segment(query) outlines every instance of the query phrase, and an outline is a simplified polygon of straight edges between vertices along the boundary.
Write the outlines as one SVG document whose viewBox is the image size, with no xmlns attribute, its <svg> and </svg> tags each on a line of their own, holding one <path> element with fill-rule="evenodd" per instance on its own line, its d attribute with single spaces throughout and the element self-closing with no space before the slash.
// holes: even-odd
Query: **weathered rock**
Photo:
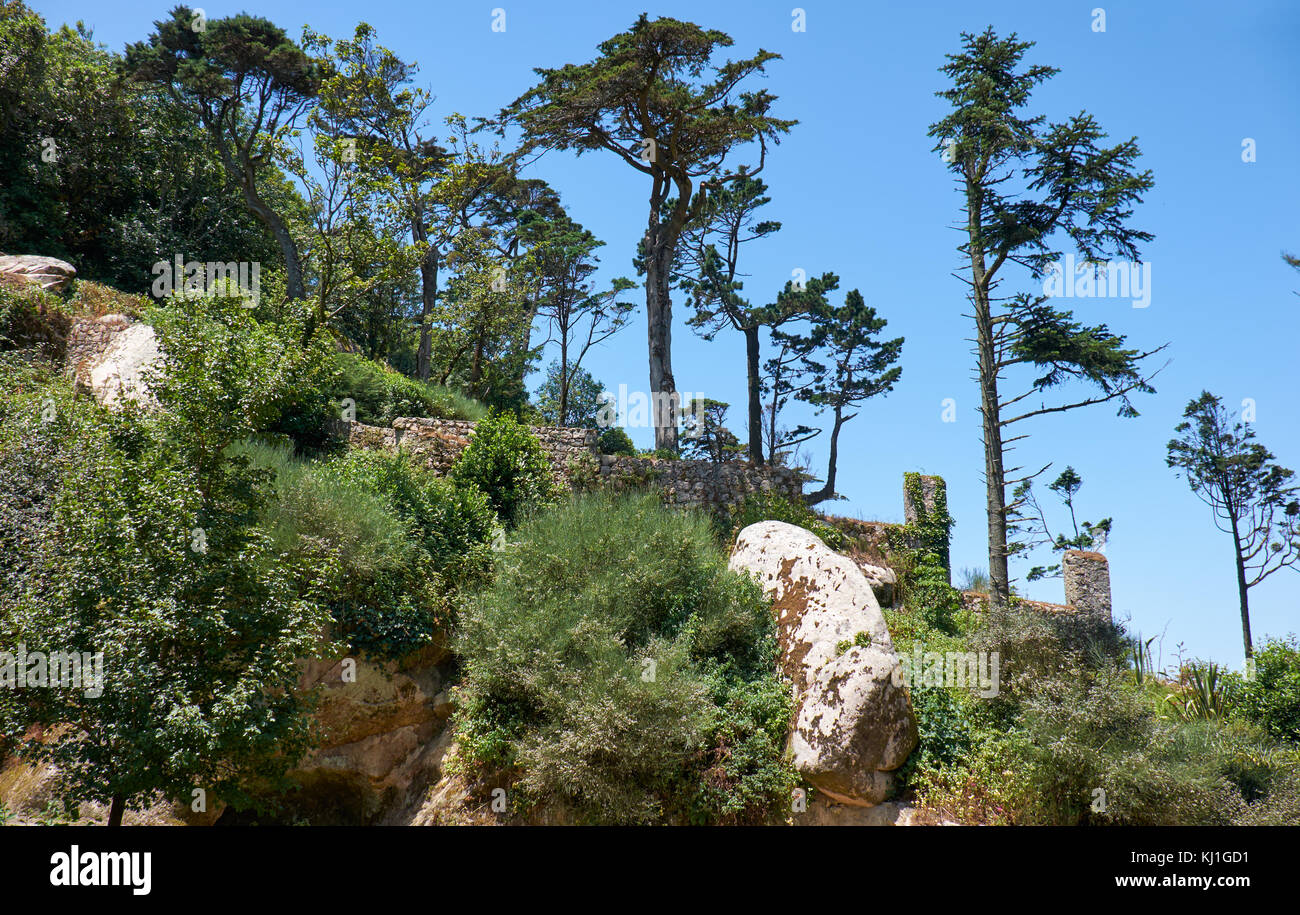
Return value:
<svg viewBox="0 0 1300 915">
<path fill-rule="evenodd" d="M 892 607 L 894 603 L 897 578 L 896 573 L 891 569 L 857 560 L 856 564 L 866 577 L 870 585 L 880 607 Z"/>
<path fill-rule="evenodd" d="M 841 804 L 867 806 L 882 802 L 890 789 L 890 772 L 903 764 L 917 743 L 916 725 L 906 688 L 893 684 L 893 673 L 898 664 L 889 633 L 869 580 L 854 562 L 830 550 L 817 537 L 802 528 L 776 521 L 764 521 L 745 528 L 739 534 L 728 566 L 753 574 L 774 602 L 784 671 L 794 683 L 798 710 L 790 743 L 796 767 L 818 791 Z"/>
<path fill-rule="evenodd" d="M 76 275 L 76 269 L 70 264 L 56 258 L 32 255 L 0 255 L 0 278 L 13 282 L 33 284 L 50 291 L 61 292 L 72 282 Z"/>
<path fill-rule="evenodd" d="M 446 649 L 438 647 L 399 662 L 380 664 L 357 659 L 354 682 L 344 682 L 342 661 L 313 660 L 305 663 L 299 687 L 323 686 L 315 715 L 322 735 L 319 745 L 292 773 L 303 787 L 293 797 L 291 807 L 314 822 L 364 823 L 377 821 L 404 809 L 426 784 L 437 777 L 437 765 L 444 750 L 436 740 L 443 731 L 453 708 L 442 688 L 442 674 L 437 665 Z"/>
<path fill-rule="evenodd" d="M 138 323 L 129 326 L 114 335 L 104 351 L 81 366 L 79 373 L 101 404 L 111 408 L 122 405 L 125 401 L 136 401 L 148 406 L 156 403 L 148 389 L 146 373 L 157 365 L 161 355 L 154 329 L 146 324 Z"/>
<path fill-rule="evenodd" d="M 79 386 L 87 390 L 91 387 L 89 373 L 92 366 L 101 359 L 117 335 L 129 327 L 133 322 L 129 316 L 114 313 L 104 315 L 98 318 L 81 317 L 74 320 L 67 336 L 66 357 L 68 369 Z"/>
</svg>

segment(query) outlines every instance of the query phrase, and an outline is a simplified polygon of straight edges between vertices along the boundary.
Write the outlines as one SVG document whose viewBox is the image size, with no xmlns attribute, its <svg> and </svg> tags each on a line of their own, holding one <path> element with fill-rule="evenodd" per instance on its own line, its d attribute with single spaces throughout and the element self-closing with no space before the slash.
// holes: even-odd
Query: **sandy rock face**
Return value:
<svg viewBox="0 0 1300 915">
<path fill-rule="evenodd" d="M 56 258 L 32 255 L 0 255 L 0 276 L 11 282 L 33 284 L 50 291 L 61 292 L 70 284 L 76 275 L 76 269 L 70 264 Z"/>
<path fill-rule="evenodd" d="M 438 777 L 438 764 L 445 749 L 438 742 L 453 709 L 444 688 L 437 649 L 412 658 L 382 664 L 357 659 L 354 680 L 346 678 L 342 662 L 314 660 L 305 664 L 299 687 L 323 686 L 315 715 L 321 730 L 321 744 L 298 766 L 294 774 L 303 787 L 294 804 L 317 821 L 353 824 L 378 822 L 399 814 L 428 782 Z"/>
<path fill-rule="evenodd" d="M 884 801 L 890 787 L 890 772 L 903 764 L 918 742 L 915 720 L 905 687 L 893 685 L 892 674 L 899 663 L 870 581 L 854 562 L 830 550 L 817 537 L 800 527 L 768 520 L 740 531 L 728 567 L 753 574 L 773 601 L 784 670 L 795 685 L 798 712 L 790 743 L 796 767 L 818 790 L 839 803 L 867 807 Z"/>
</svg>

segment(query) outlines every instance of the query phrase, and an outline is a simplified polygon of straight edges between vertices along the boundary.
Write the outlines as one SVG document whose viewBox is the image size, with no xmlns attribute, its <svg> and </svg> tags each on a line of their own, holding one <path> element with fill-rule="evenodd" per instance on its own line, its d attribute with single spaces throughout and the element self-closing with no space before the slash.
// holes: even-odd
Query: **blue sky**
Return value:
<svg viewBox="0 0 1300 915">
<path fill-rule="evenodd" d="M 1136 136 L 1157 184 L 1136 212 L 1134 224 L 1156 235 L 1144 252 L 1153 285 L 1149 308 L 1114 299 L 1074 300 L 1078 317 L 1105 322 L 1141 347 L 1170 343 L 1155 395 L 1139 399 L 1140 419 L 1118 419 L 1107 405 L 1033 421 L 1016 457 L 1027 466 L 1056 462 L 1040 487 L 1069 462 L 1087 480 L 1078 502 L 1083 518 L 1114 517 L 1108 550 L 1117 615 L 1148 636 L 1163 633 L 1165 663 L 1179 650 L 1238 666 L 1242 654 L 1230 540 L 1213 527 L 1208 510 L 1164 465 L 1165 445 L 1188 400 L 1206 387 L 1234 406 L 1253 398 L 1258 436 L 1287 466 L 1300 466 L 1300 371 L 1294 358 L 1300 322 L 1300 276 L 1281 262 L 1282 250 L 1300 253 L 1300 176 L 1297 172 L 1300 6 L 1292 2 L 1026 2 L 804 3 L 806 32 L 791 30 L 793 3 L 489 2 L 448 6 L 390 0 L 233 3 L 203 2 L 209 19 L 244 10 L 268 17 L 297 35 L 302 24 L 335 37 L 349 36 L 360 17 L 377 27 L 379 41 L 421 65 L 420 79 L 438 95 L 433 114 L 490 115 L 533 84 L 532 68 L 589 60 L 599 42 L 628 27 L 642 10 L 723 30 L 734 38 L 733 56 L 748 56 L 761 46 L 783 56 L 769 65 L 767 87 L 779 97 L 774 112 L 801 122 L 769 158 L 770 214 L 785 227 L 748 254 L 746 294 L 767 301 L 797 268 L 838 273 L 842 290 L 859 288 L 905 342 L 902 381 L 890 396 L 870 402 L 841 434 L 839 488 L 849 499 L 825 507 L 843 515 L 901 521 L 901 474 L 916 469 L 946 477 L 955 519 L 953 566 L 987 566 L 981 453 L 964 289 L 955 277 L 959 196 L 925 132 L 944 113 L 938 69 L 963 32 L 994 28 L 1038 43 L 1026 60 L 1062 69 L 1034 98 L 1033 108 L 1057 120 L 1086 107 L 1116 140 Z M 572 216 L 602 238 L 605 275 L 632 275 L 630 261 L 646 217 L 647 180 L 607 154 L 552 153 L 533 169 L 559 190 Z M 732 428 L 743 429 L 744 360 L 738 334 L 705 343 L 692 333 L 679 306 L 673 351 L 677 386 L 732 403 Z M 144 38 L 170 5 L 108 0 L 29 0 L 51 26 L 82 19 L 109 48 Z M 611 389 L 647 387 L 644 324 L 639 322 L 589 357 L 587 367 Z M 1255 638 L 1298 630 L 1299 573 L 1285 569 L 1251 592 Z M 1060 580 L 1028 586 L 1032 598 L 1060 601 Z M 957 422 L 942 422 L 944 398 L 956 400 Z M 1245 138 L 1255 140 L 1256 162 L 1241 161 Z M 824 468 L 825 443 L 813 443 L 814 469 Z M 491 30 L 495 7 L 505 9 L 505 32 Z M 1093 10 L 1104 6 L 1106 31 L 1093 31 Z"/>
</svg>

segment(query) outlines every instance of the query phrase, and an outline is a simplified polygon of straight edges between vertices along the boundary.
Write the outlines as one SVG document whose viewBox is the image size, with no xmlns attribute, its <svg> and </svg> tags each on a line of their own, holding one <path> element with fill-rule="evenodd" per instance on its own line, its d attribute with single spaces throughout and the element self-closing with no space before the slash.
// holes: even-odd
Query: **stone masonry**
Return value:
<svg viewBox="0 0 1300 915">
<path fill-rule="evenodd" d="M 1075 607 L 1079 612 L 1093 615 L 1108 621 L 1113 619 L 1108 560 L 1102 553 L 1089 551 L 1070 550 L 1065 552 L 1063 559 L 1063 573 L 1066 604 Z"/>
<path fill-rule="evenodd" d="M 597 486 L 617 491 L 654 487 L 670 505 L 711 509 L 738 504 L 750 493 L 776 492 L 794 499 L 802 495 L 802 477 L 794 470 L 783 467 L 755 467 L 742 460 L 720 463 L 600 454 L 597 446 L 598 434 L 596 430 L 532 425 L 531 430 L 554 467 L 556 481 L 576 489 Z M 447 474 L 472 437 L 475 423 L 468 421 L 419 418 L 395 418 L 391 428 L 343 422 L 339 430 L 353 447 L 378 448 L 407 451 L 412 457 L 440 475 Z"/>
</svg>

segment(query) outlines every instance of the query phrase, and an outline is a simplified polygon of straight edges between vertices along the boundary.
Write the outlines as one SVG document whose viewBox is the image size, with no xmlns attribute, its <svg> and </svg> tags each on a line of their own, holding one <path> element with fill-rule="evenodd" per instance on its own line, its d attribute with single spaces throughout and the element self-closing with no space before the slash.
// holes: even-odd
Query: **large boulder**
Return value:
<svg viewBox="0 0 1300 915">
<path fill-rule="evenodd" d="M 50 291 L 60 292 L 67 288 L 76 275 L 76 269 L 70 264 L 56 258 L 32 255 L 0 255 L 0 280 L 16 284 L 33 284 Z"/>
<path fill-rule="evenodd" d="M 894 686 L 894 671 L 900 665 L 870 581 L 855 563 L 827 548 L 819 538 L 802 528 L 771 520 L 748 526 L 738 535 L 728 566 L 752 574 L 772 600 L 777 619 L 782 668 L 793 682 L 798 710 L 790 744 L 796 767 L 815 788 L 837 803 L 868 807 L 886 799 L 891 786 L 890 772 L 903 764 L 918 742 L 915 719 L 905 686 Z"/>
<path fill-rule="evenodd" d="M 135 323 L 115 332 L 102 352 L 74 367 L 78 376 L 101 404 L 113 409 L 127 401 L 136 401 L 151 407 L 155 402 L 148 388 L 147 373 L 158 365 L 161 355 L 155 331 L 149 324 Z"/>
</svg>

